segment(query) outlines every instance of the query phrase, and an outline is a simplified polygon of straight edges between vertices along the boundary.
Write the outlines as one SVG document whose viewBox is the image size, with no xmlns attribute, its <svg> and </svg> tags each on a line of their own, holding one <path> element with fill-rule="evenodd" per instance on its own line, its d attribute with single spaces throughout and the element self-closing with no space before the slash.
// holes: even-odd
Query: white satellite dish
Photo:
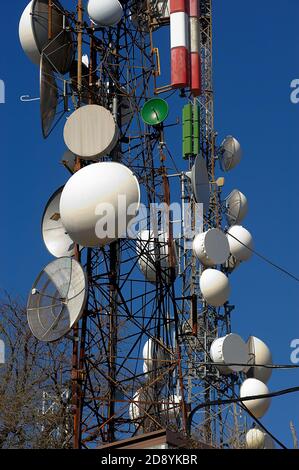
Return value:
<svg viewBox="0 0 299 470">
<path fill-rule="evenodd" d="M 229 196 L 225 199 L 226 207 L 226 216 L 229 226 L 235 225 L 239 225 L 243 221 L 246 216 L 248 212 L 248 202 L 246 196 L 238 190 L 233 190 Z"/>
<path fill-rule="evenodd" d="M 41 341 L 48 342 L 53 342 L 65 336 L 79 320 L 84 310 L 86 302 L 88 289 L 87 279 L 81 265 L 73 259 L 68 257 L 64 257 L 56 260 L 49 264 L 39 275 L 34 284 L 28 299 L 27 308 L 27 315 L 29 326 L 33 335 Z"/>
<path fill-rule="evenodd" d="M 220 230 L 216 228 L 212 228 L 205 232 L 198 234 L 195 238 L 193 242 L 193 250 L 195 254 L 204 266 L 211 267 L 222 264 L 226 262 L 230 254 L 230 250 L 228 241 L 226 235 Z"/>
<path fill-rule="evenodd" d="M 145 344 L 143 348 L 143 354 L 145 369 L 148 373 L 156 369 L 167 367 L 167 360 L 169 364 L 170 358 L 170 353 L 160 344 L 162 343 L 154 340 L 155 339 L 150 338 Z"/>
<path fill-rule="evenodd" d="M 40 107 L 41 121 L 42 131 L 44 138 L 48 137 L 51 131 L 56 115 L 59 97 L 59 94 L 57 84 L 52 67 L 47 58 L 44 54 L 41 54 L 40 65 Z"/>
<path fill-rule="evenodd" d="M 140 203 L 140 187 L 137 179 L 130 169 L 123 165 L 115 162 L 101 162 L 86 166 L 73 175 L 66 184 L 61 195 L 60 208 L 61 219 L 71 239 L 76 243 L 84 247 L 97 247 L 106 245 L 122 237 L 127 236 L 126 231 L 130 222 L 137 214 Z"/>
<path fill-rule="evenodd" d="M 155 414 L 155 408 L 152 404 L 154 400 L 152 388 L 139 388 L 133 396 L 133 397 L 129 406 L 129 416 L 132 421 L 136 421 L 140 418 L 146 417 L 146 416 Z M 138 421 L 135 425 L 138 426 Z"/>
<path fill-rule="evenodd" d="M 137 390 L 137 391 L 134 395 L 132 400 L 129 406 L 129 415 L 131 420 L 134 421 L 138 419 L 140 417 L 141 413 L 141 404 L 138 402 L 142 401 L 140 399 L 140 390 Z"/>
<path fill-rule="evenodd" d="M 200 278 L 200 286 L 201 292 L 205 301 L 212 306 L 219 307 L 226 303 L 229 297 L 230 293 L 230 286 L 229 281 L 227 277 L 224 273 L 215 269 L 206 269 L 202 274 Z"/>
<path fill-rule="evenodd" d="M 227 136 L 224 140 L 221 145 L 221 152 L 220 161 L 223 171 L 229 171 L 236 167 L 240 162 L 242 158 L 242 150 L 240 144 L 237 139 L 231 136 Z"/>
<path fill-rule="evenodd" d="M 170 275 L 168 235 L 164 232 L 158 231 L 157 240 L 155 243 L 154 231 L 144 230 L 138 234 L 136 242 L 136 249 L 138 256 L 138 264 L 147 281 L 152 283 L 156 283 L 158 279 L 156 267 L 156 263 L 159 261 L 161 268 L 161 277 L 164 282 L 168 282 L 171 280 Z M 176 266 L 177 269 L 177 248 L 174 240 L 173 244 L 173 248 Z"/>
<path fill-rule="evenodd" d="M 47 249 L 54 257 L 59 258 L 67 256 L 67 257 L 74 256 L 74 243 L 68 235 L 61 221 L 60 210 L 60 201 L 63 187 L 61 187 L 52 195 L 47 204 L 42 219 L 42 234 L 45 245 Z"/>
<path fill-rule="evenodd" d="M 211 346 L 210 350 L 210 354 L 212 361 L 219 365 L 216 366 L 222 374 L 229 375 L 233 373 L 237 373 L 241 372 L 245 370 L 247 366 L 245 364 L 249 364 L 249 353 L 247 344 L 245 342 L 239 335 L 230 333 L 224 337 L 214 340 Z M 243 364 L 243 365 L 236 365 L 237 364 Z M 229 365 L 234 363 L 235 365 Z"/>
<path fill-rule="evenodd" d="M 63 74 L 67 73 L 70 69 L 74 56 L 74 43 L 73 36 L 70 30 L 68 20 L 63 12 L 63 8 L 58 0 L 52 0 L 52 38 L 50 41 L 48 35 L 49 13 L 49 4 L 48 0 L 32 0 L 27 6 L 22 14 L 19 26 L 19 36 L 22 47 L 25 53 L 33 63 L 40 65 L 40 53 L 44 52 L 55 70 Z"/>
<path fill-rule="evenodd" d="M 87 10 L 88 14 L 91 19 L 96 25 L 103 26 L 113 26 L 120 22 L 122 18 L 123 14 L 123 8 L 121 4 L 118 0 L 100 0 L 102 1 L 94 0 L 88 0 Z"/>
<path fill-rule="evenodd" d="M 264 449 L 265 443 L 265 433 L 261 430 L 257 428 L 253 428 L 248 431 L 246 435 L 246 447 L 249 449 Z"/>
<path fill-rule="evenodd" d="M 207 168 L 205 160 L 201 157 L 197 156 L 196 160 L 191 172 L 191 179 L 192 187 L 195 199 L 197 203 L 203 203 L 203 211 L 204 215 L 208 210 L 209 208 L 210 196 L 210 188 L 209 177 Z"/>
<path fill-rule="evenodd" d="M 67 120 L 64 129 L 64 137 L 65 143 L 69 150 L 75 154 L 85 159 L 95 160 L 111 152 L 117 143 L 119 133 L 114 119 L 110 111 L 101 106 L 95 105 L 87 105 L 76 109 Z"/>
<path fill-rule="evenodd" d="M 257 379 L 265 383 L 268 382 L 272 374 L 272 368 L 266 368 L 261 366 L 266 365 L 271 366 L 273 364 L 272 359 L 272 355 L 270 350 L 266 344 L 258 338 L 253 336 L 250 336 L 247 342 L 249 350 L 250 355 L 252 360 L 251 364 L 257 364 L 258 366 L 250 368 L 247 373 L 248 377 L 252 377 Z"/>
<path fill-rule="evenodd" d="M 248 261 L 252 257 L 253 253 L 253 240 L 252 236 L 248 230 L 243 227 L 239 225 L 234 225 L 228 230 L 227 235 L 231 253 L 237 260 L 242 261 Z"/>
<path fill-rule="evenodd" d="M 245 380 L 241 386 L 240 391 L 240 398 L 251 397 L 261 395 L 265 395 L 269 394 L 269 390 L 267 386 L 262 382 L 254 378 L 250 378 Z M 244 401 L 243 403 L 254 416 L 256 418 L 261 418 L 265 415 L 269 408 L 271 403 L 271 398 L 265 397 L 266 398 L 261 398 Z"/>
<path fill-rule="evenodd" d="M 163 400 L 161 404 L 161 412 L 169 418 L 172 419 L 177 419 L 180 413 L 182 399 L 179 395 L 173 394 L 175 395 L 170 395 L 167 400 Z"/>
</svg>

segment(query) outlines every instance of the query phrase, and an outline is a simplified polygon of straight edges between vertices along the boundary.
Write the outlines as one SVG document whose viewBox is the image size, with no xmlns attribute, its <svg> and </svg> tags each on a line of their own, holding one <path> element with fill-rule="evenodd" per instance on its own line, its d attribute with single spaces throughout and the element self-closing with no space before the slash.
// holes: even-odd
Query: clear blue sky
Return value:
<svg viewBox="0 0 299 470">
<path fill-rule="evenodd" d="M 216 107 L 216 128 L 221 139 L 228 134 L 234 134 L 240 141 L 244 149 L 244 158 L 241 165 L 226 177 L 226 193 L 237 187 L 248 196 L 251 210 L 244 224 L 253 234 L 257 250 L 299 276 L 299 225 L 298 221 L 299 179 L 298 137 L 299 105 L 290 103 L 290 81 L 299 77 L 297 44 L 299 40 L 299 0 L 263 0 L 254 3 L 237 0 L 214 0 L 214 76 Z M 18 21 L 27 1 L 19 0 L 13 4 L 4 2 L 2 6 L 0 77 L 6 84 L 6 105 L 0 105 L 1 139 L 1 254 L 0 287 L 24 299 L 40 269 L 52 259 L 41 242 L 40 221 L 44 206 L 52 192 L 65 182 L 68 176 L 59 163 L 64 147 L 61 125 L 46 142 L 41 135 L 39 119 L 39 103 L 25 104 L 18 99 L 23 94 L 38 96 L 39 71 L 27 59 L 20 48 L 18 38 Z M 233 292 L 231 300 L 236 306 L 233 316 L 233 330 L 246 338 L 252 333 L 265 340 L 271 348 L 276 363 L 290 363 L 290 340 L 299 337 L 298 284 L 255 257 L 251 262 L 242 266 L 232 277 Z M 299 433 L 299 394 L 274 399 L 270 410 L 262 421 L 287 445 L 292 445 L 288 422 L 293 419 Z M 299 371 L 276 371 L 269 386 L 273 390 L 299 385 Z M 67 0 L 64 5 L 76 4 Z"/>
</svg>

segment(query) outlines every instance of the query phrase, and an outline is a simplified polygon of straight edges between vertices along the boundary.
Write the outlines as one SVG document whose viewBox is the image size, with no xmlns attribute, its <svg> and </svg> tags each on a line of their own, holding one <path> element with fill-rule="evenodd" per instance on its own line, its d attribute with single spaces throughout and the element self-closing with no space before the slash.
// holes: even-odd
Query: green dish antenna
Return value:
<svg viewBox="0 0 299 470">
<path fill-rule="evenodd" d="M 143 107 L 141 113 L 142 118 L 145 123 L 149 125 L 156 126 L 162 123 L 168 116 L 169 112 L 169 108 L 168 104 L 165 100 L 158 98 L 153 98 L 146 102 Z"/>
</svg>

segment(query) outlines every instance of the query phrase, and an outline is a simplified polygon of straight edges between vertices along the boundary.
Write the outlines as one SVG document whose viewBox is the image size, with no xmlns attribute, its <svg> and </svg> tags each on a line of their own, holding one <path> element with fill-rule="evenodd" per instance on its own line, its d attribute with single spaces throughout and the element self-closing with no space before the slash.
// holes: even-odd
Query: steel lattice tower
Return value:
<svg viewBox="0 0 299 470">
<path fill-rule="evenodd" d="M 153 242 L 144 244 L 140 251 L 136 250 L 136 240 L 122 239 L 103 248 L 76 250 L 76 258 L 84 266 L 89 284 L 87 305 L 82 318 L 73 331 L 72 388 L 72 409 L 74 418 L 73 443 L 74 448 L 96 447 L 142 433 L 168 428 L 217 447 L 240 447 L 244 430 L 239 411 L 234 406 L 208 405 L 210 401 L 233 396 L 237 382 L 235 376 L 221 377 L 208 355 L 213 339 L 231 332 L 230 314 L 233 307 L 227 303 L 222 308 L 212 308 L 203 300 L 199 286 L 202 267 L 190 248 L 187 250 L 185 232 L 187 222 L 183 215 L 181 222 L 181 237 L 174 242 L 172 213 L 165 211 L 168 239 L 162 243 L 158 236 L 162 217 L 158 210 Z M 188 174 L 197 155 L 192 156 L 181 164 L 173 159 L 167 139 L 167 127 L 145 125 L 141 117 L 141 110 L 145 102 L 156 95 L 171 92 L 171 86 L 157 87 L 160 65 L 155 40 L 158 26 L 168 28 L 169 20 L 159 18 L 154 2 L 129 0 L 121 2 L 124 10 L 123 20 L 114 28 L 96 28 L 85 20 L 82 0 L 77 0 L 77 13 L 65 12 L 71 26 L 79 58 L 86 52 L 89 57 L 89 72 L 85 74 L 79 59 L 76 79 L 64 81 L 64 106 L 67 111 L 71 104 L 75 109 L 87 103 L 100 105 L 111 111 L 121 131 L 118 144 L 106 160 L 121 162 L 135 173 L 142 188 L 142 199 L 149 213 L 153 204 L 166 204 L 167 208 L 174 199 L 173 194 L 179 189 L 184 206 L 191 206 L 191 225 L 195 226 L 198 211 Z M 203 219 L 204 229 L 224 227 L 221 187 L 217 183 L 216 170 L 217 150 L 215 139 L 214 118 L 212 35 L 212 0 L 200 0 L 202 80 L 202 95 L 196 99 L 185 89 L 177 99 L 200 107 L 200 154 L 206 162 L 211 188 L 209 211 Z M 156 276 L 155 282 L 147 281 L 138 266 L 143 255 L 153 251 Z M 144 369 L 143 347 L 147 340 L 152 340 L 154 350 L 153 367 L 148 374 Z M 77 157 L 75 172 L 90 163 Z M 167 252 L 168 268 L 161 261 L 161 249 Z M 49 13 L 52 7 L 49 0 Z"/>
</svg>

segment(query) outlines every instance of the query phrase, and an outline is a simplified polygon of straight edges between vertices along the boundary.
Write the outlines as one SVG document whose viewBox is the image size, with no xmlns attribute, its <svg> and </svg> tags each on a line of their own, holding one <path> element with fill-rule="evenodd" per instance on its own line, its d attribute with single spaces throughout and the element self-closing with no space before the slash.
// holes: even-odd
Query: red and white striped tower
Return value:
<svg viewBox="0 0 299 470">
<path fill-rule="evenodd" d="M 188 0 L 189 4 L 190 20 L 190 62 L 191 66 L 190 77 L 190 88 L 193 96 L 197 96 L 201 95 L 202 89 L 202 80 L 200 46 L 200 9 L 199 0 Z"/>
<path fill-rule="evenodd" d="M 170 0 L 170 14 L 171 48 L 171 84 L 173 88 L 185 88 L 190 86 L 190 49 L 189 42 L 190 44 L 189 35 L 189 0 Z"/>
</svg>

